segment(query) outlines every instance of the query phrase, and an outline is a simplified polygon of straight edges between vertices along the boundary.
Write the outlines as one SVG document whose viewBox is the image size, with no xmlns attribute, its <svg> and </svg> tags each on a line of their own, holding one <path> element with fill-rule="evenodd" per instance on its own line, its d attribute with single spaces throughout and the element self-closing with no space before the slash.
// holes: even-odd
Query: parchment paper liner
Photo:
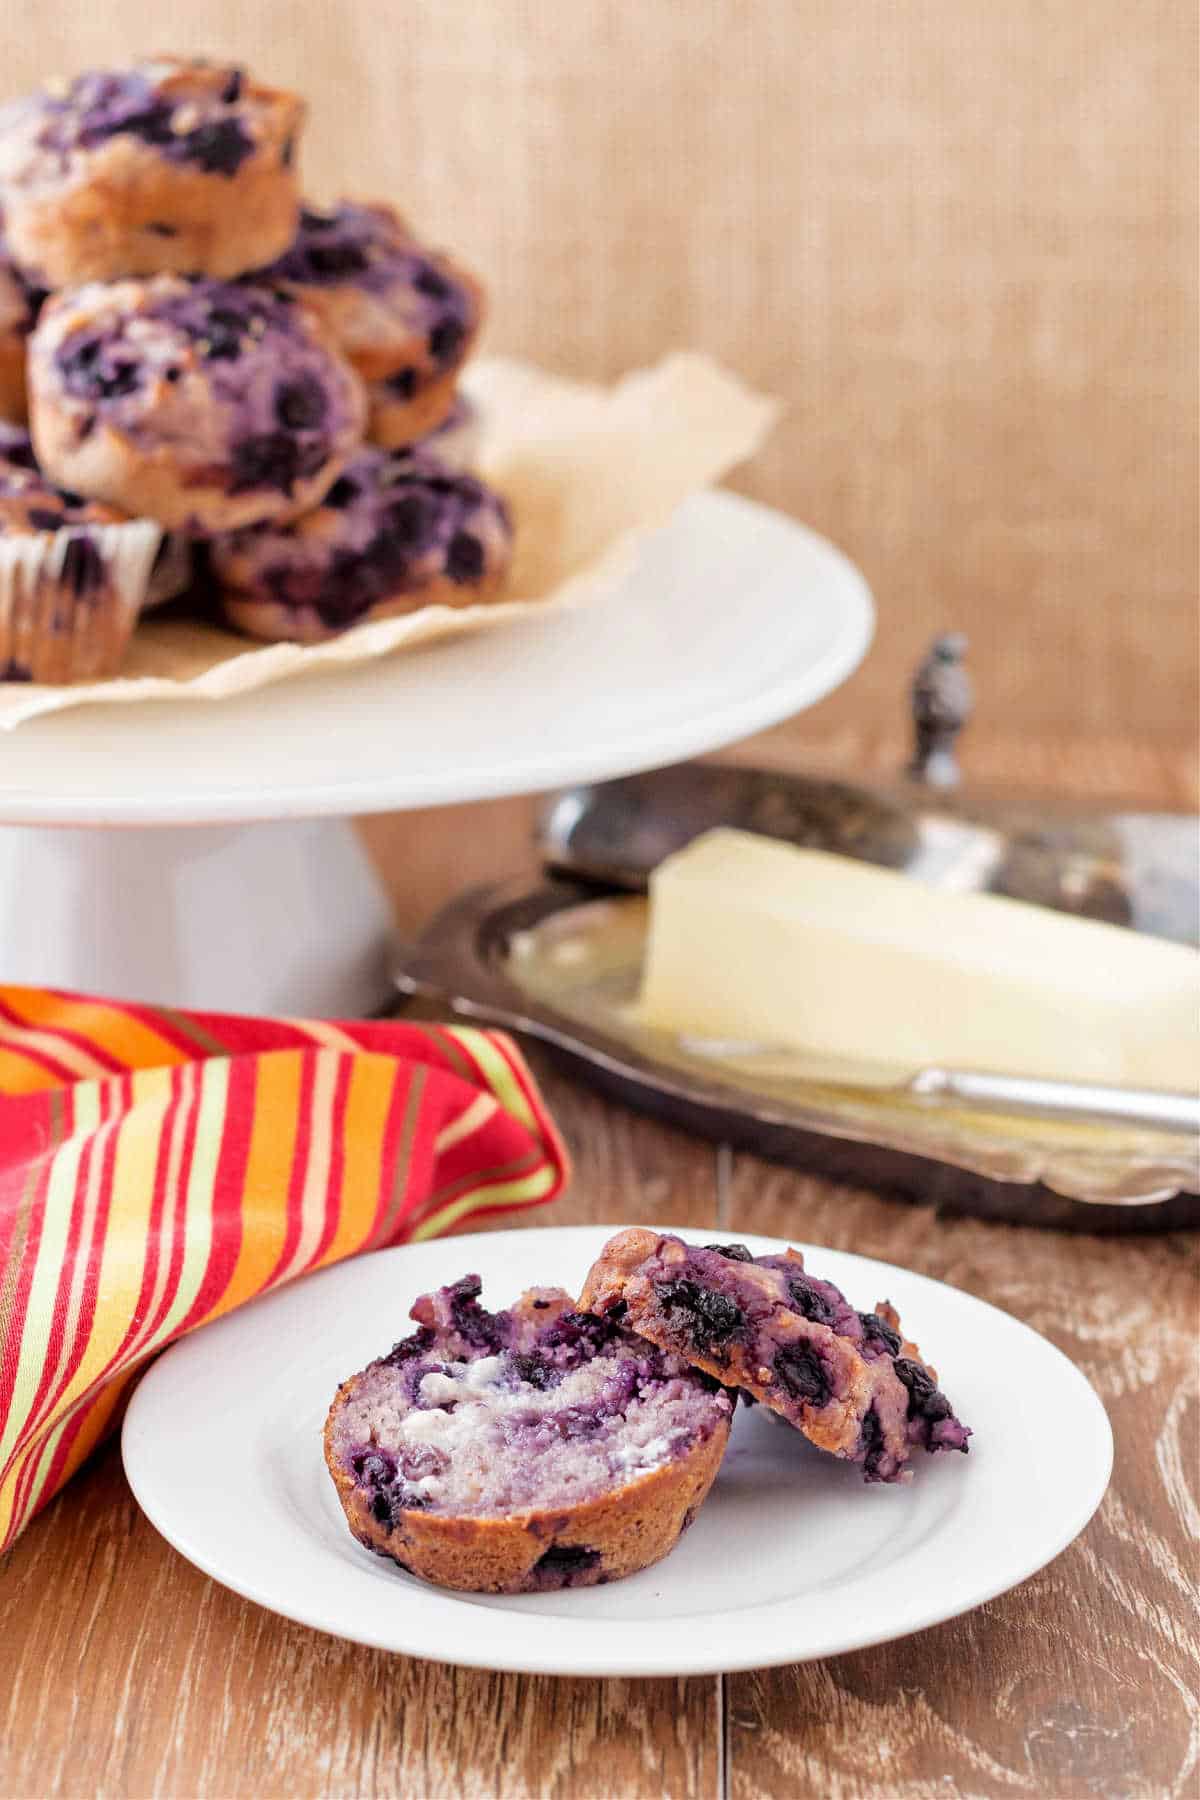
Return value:
<svg viewBox="0 0 1200 1800">
<path fill-rule="evenodd" d="M 468 608 L 427 607 L 401 618 L 368 622 L 325 644 L 259 646 L 202 620 L 148 617 L 138 626 L 119 677 L 65 688 L 0 682 L 0 729 L 10 729 L 37 715 L 90 702 L 127 703 L 155 699 L 214 699 L 248 691 L 313 667 L 376 658 L 444 636 L 494 626 L 543 606 L 566 606 L 598 601 L 626 578 L 643 537 L 664 523 L 686 495 L 713 483 L 760 445 L 779 413 L 778 403 L 753 392 L 706 356 L 680 352 L 607 388 L 556 378 L 530 366 L 493 358 L 473 365 L 466 385 L 483 413 L 480 471 L 510 499 L 517 526 L 514 563 L 502 600 Z"/>
</svg>

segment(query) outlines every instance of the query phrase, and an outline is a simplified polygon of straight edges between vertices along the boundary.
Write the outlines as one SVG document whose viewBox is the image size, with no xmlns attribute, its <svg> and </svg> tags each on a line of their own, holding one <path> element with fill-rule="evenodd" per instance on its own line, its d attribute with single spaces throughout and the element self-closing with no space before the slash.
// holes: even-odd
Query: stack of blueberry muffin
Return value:
<svg viewBox="0 0 1200 1800">
<path fill-rule="evenodd" d="M 480 283 L 446 256 L 423 246 L 392 207 L 343 201 L 326 212 L 301 201 L 296 161 L 304 104 L 231 66 L 165 57 L 51 86 L 0 113 L 0 430 L 0 679 L 63 682 L 116 670 L 140 612 L 187 587 L 198 548 L 212 600 L 224 621 L 260 639 L 312 643 L 361 622 L 439 602 L 458 606 L 492 598 L 508 566 L 512 526 L 503 500 L 469 472 L 475 421 L 456 384 L 483 322 Z"/>
</svg>

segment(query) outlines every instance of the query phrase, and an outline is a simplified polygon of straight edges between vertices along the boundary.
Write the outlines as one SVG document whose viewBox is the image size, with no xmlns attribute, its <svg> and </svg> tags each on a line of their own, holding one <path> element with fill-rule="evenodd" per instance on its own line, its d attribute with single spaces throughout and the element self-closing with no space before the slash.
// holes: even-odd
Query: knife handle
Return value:
<svg viewBox="0 0 1200 1800">
<path fill-rule="evenodd" d="M 987 1108 L 1023 1112 L 1048 1117 L 1108 1122 L 1189 1135 L 1200 1134 L 1200 1097 L 1191 1094 L 932 1067 L 923 1069 L 907 1085 L 908 1091 L 920 1097 L 957 1101 Z"/>
</svg>

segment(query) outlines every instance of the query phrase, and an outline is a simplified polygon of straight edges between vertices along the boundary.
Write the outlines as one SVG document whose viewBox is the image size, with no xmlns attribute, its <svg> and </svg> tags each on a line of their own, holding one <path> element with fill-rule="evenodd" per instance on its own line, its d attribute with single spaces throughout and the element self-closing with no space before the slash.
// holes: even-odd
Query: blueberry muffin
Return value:
<svg viewBox="0 0 1200 1800">
<path fill-rule="evenodd" d="M 198 537 L 262 521 L 291 519 L 318 504 L 361 439 L 366 409 L 362 385 L 316 318 L 281 290 L 164 275 L 149 280 L 87 285 L 47 301 L 30 341 L 28 374 L 32 433 L 39 461 L 49 477 L 63 486 Z"/>
<path fill-rule="evenodd" d="M 188 539 L 180 534 L 162 535 L 148 576 L 141 610 L 145 611 L 178 597 L 192 585 L 194 570 L 192 547 Z M 0 464 L 14 465 L 41 475 L 28 431 L 22 424 L 0 420 Z M 118 522 L 124 516 L 112 509 L 93 503 L 88 510 L 97 521 Z M 43 489 L 69 505 L 79 506 L 82 497 L 51 489 L 43 481 Z"/>
<path fill-rule="evenodd" d="M 90 71 L 17 102 L 0 114 L 0 199 L 12 255 L 30 277 L 46 288 L 168 271 L 230 278 L 270 260 L 286 248 L 295 231 L 299 206 L 294 152 L 305 111 L 297 96 L 259 85 L 236 66 L 165 57 L 116 71 Z"/>
<path fill-rule="evenodd" d="M 322 316 L 371 391 L 370 438 L 386 447 L 408 446 L 432 431 L 452 409 L 456 377 L 476 341 L 484 314 L 483 290 L 476 279 L 444 256 L 419 244 L 398 214 L 388 207 L 342 201 L 327 212 L 305 205 L 295 241 L 266 276 L 287 286 Z"/>
<path fill-rule="evenodd" d="M 513 537 L 506 502 L 475 477 L 450 469 L 429 451 L 389 451 L 367 446 L 352 458 L 320 507 L 288 526 L 264 525 L 213 539 L 209 562 L 218 590 L 218 606 L 228 623 L 260 639 L 309 643 L 331 637 L 364 620 L 394 616 L 434 604 L 459 607 L 493 599 L 507 569 Z"/>
<path fill-rule="evenodd" d="M 479 1305 L 480 1279 L 472 1275 L 417 1301 L 410 1313 L 420 1328 L 339 1388 L 325 1426 L 325 1457 L 352 1533 L 363 1545 L 432 1583 L 459 1590 L 522 1593 L 601 1584 L 634 1573 L 667 1555 L 708 1494 L 726 1446 L 735 1399 L 713 1381 L 614 1322 L 580 1313 L 561 1289 L 531 1289 L 509 1310 L 492 1315 Z"/>
<path fill-rule="evenodd" d="M 44 295 L 28 283 L 9 255 L 6 242 L 0 232 L 0 419 L 21 422 L 27 415 L 26 380 L 26 356 L 27 340 Z"/>
<path fill-rule="evenodd" d="M 111 675 L 119 666 L 146 595 L 161 536 L 160 528 L 145 520 L 129 520 L 114 509 L 53 488 L 38 472 L 28 436 L 19 426 L 0 423 L 0 680 L 56 684 Z"/>
<path fill-rule="evenodd" d="M 884 1301 L 871 1313 L 858 1313 L 833 1284 L 807 1275 L 799 1252 L 754 1258 L 742 1244 L 691 1246 L 676 1237 L 633 1228 L 613 1237 L 590 1272 L 579 1305 L 624 1325 L 760 1401 L 826 1451 L 861 1465 L 867 1481 L 908 1480 L 907 1464 L 913 1448 L 966 1450 L 970 1431 L 956 1419 L 949 1401 L 937 1388 L 936 1373 L 903 1338 L 895 1311 Z"/>
</svg>

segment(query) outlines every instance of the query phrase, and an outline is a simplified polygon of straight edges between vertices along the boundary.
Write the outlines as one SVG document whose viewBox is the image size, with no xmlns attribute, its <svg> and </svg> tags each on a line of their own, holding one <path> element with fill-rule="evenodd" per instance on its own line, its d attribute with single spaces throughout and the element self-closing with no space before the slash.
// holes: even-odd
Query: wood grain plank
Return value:
<svg viewBox="0 0 1200 1800">
<path fill-rule="evenodd" d="M 430 1800 L 491 1800 L 491 1796 L 712 1795 L 716 1786 L 716 1683 L 703 1681 L 627 1683 L 505 1677 L 390 1656 L 292 1626 L 226 1592 L 172 1553 L 141 1516 L 125 1486 L 114 1445 L 38 1520 L 0 1568 L 0 1605 L 9 1624 L 0 1647 L 0 1791 L 9 1799 L 152 1796 L 428 1796 Z"/>
<path fill-rule="evenodd" d="M 733 1800 L 787 1794 L 801 1800 L 932 1800 L 932 1796 L 1181 1796 L 1195 1793 L 1200 1717 L 1195 1685 L 1200 1658 L 1195 1576 L 1200 1519 L 1196 1323 L 1200 1306 L 1200 1246 L 1190 1233 L 1143 1240 L 1098 1239 L 935 1217 L 932 1211 L 829 1185 L 738 1155 L 723 1202 L 722 1228 L 800 1238 L 900 1263 L 996 1303 L 1042 1332 L 1084 1370 L 1109 1410 L 1116 1442 L 1114 1482 L 1096 1517 L 1077 1543 L 1021 1588 L 953 1623 L 888 1646 L 805 1666 L 728 1678 L 728 1752 Z M 926 1344 L 953 1392 L 953 1348 Z"/>
</svg>

